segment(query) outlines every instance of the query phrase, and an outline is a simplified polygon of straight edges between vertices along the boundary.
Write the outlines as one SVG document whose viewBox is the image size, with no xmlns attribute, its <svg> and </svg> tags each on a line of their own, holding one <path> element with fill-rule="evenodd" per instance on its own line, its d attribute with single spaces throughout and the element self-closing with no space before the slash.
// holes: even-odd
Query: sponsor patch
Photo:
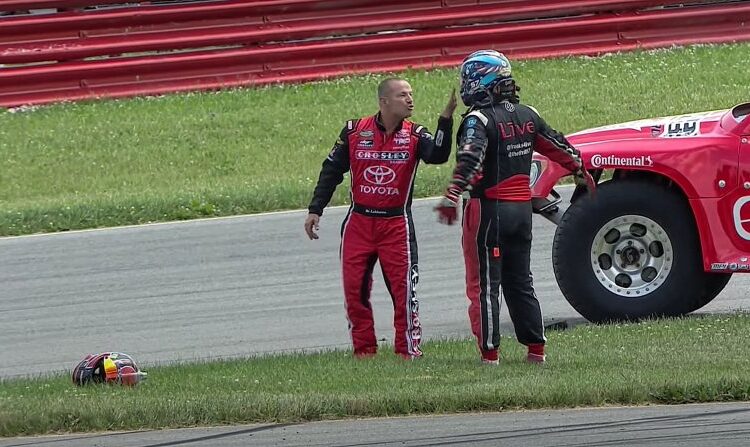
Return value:
<svg viewBox="0 0 750 447">
<path fill-rule="evenodd" d="M 712 270 L 720 270 L 743 271 L 750 270 L 750 263 L 748 263 L 748 257 L 743 256 L 735 262 L 717 262 L 711 263 L 710 268 Z"/>
<path fill-rule="evenodd" d="M 400 194 L 398 188 L 386 186 L 378 186 L 364 185 L 360 185 L 360 192 L 364 194 L 376 195 L 383 196 L 397 196 Z"/>
<path fill-rule="evenodd" d="M 600 154 L 596 154 L 592 156 L 591 162 L 593 167 L 612 166 L 626 166 L 630 167 L 635 166 L 640 166 L 649 167 L 654 165 L 650 155 L 646 156 L 621 157 L 613 155 L 609 155 L 605 156 Z"/>
<path fill-rule="evenodd" d="M 374 151 L 358 150 L 355 154 L 356 158 L 360 160 L 378 160 L 395 161 L 395 162 L 408 160 L 410 157 L 409 151 Z"/>
<path fill-rule="evenodd" d="M 532 134 L 535 132 L 535 127 L 533 121 L 529 121 L 519 124 L 510 121 L 503 123 L 498 123 L 497 126 L 500 132 L 502 137 L 507 139 L 519 137 Z"/>
<path fill-rule="evenodd" d="M 359 136 L 363 138 L 371 138 L 375 135 L 374 134 L 372 131 L 369 130 L 359 131 Z"/>
<path fill-rule="evenodd" d="M 512 103 L 505 101 L 504 104 L 505 109 L 509 112 L 513 112 L 515 111 L 515 107 Z"/>
<path fill-rule="evenodd" d="M 411 140 L 410 138 L 406 137 L 395 137 L 394 140 L 395 145 L 402 146 L 406 146 L 410 144 Z"/>
<path fill-rule="evenodd" d="M 364 176 L 365 180 L 372 184 L 377 185 L 387 185 L 391 183 L 396 180 L 396 174 L 394 170 L 386 166 L 378 165 L 380 166 L 371 166 L 367 167 L 364 171 Z"/>
<path fill-rule="evenodd" d="M 360 148 L 370 148 L 374 147 L 374 143 L 373 140 L 361 140 L 357 143 L 357 147 Z"/>
</svg>

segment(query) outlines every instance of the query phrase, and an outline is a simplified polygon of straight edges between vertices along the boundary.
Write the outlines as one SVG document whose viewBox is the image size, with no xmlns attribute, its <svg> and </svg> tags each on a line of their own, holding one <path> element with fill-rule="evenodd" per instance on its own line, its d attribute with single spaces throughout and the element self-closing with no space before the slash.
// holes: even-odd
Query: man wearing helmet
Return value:
<svg viewBox="0 0 750 447">
<path fill-rule="evenodd" d="M 586 184 L 593 193 L 594 181 L 584 168 L 578 151 L 558 132 L 549 127 L 535 109 L 519 103 L 518 89 L 512 76 L 510 63 L 504 55 L 494 50 L 483 50 L 470 54 L 462 63 L 460 97 L 469 108 L 457 132 L 457 163 L 452 180 L 436 209 L 440 222 L 451 224 L 456 220 L 459 199 L 464 191 L 470 191 L 470 198 L 465 202 L 462 241 L 466 272 L 466 287 L 472 331 L 478 341 L 483 363 L 498 364 L 500 292 L 501 285 L 518 341 L 528 347 L 527 361 L 540 363 L 545 361 L 544 347 L 545 339 L 540 306 L 534 291 L 530 269 L 532 218 L 531 195 L 529 180 L 533 151 L 539 152 L 573 172 L 577 183 Z"/>
<path fill-rule="evenodd" d="M 430 164 L 442 164 L 449 159 L 451 146 L 452 116 L 456 106 L 455 91 L 438 119 L 437 131 L 434 138 L 425 127 L 405 119 L 411 116 L 414 107 L 411 87 L 404 79 L 390 78 L 381 82 L 378 88 L 379 113 L 347 122 L 322 167 L 304 226 L 309 239 L 316 239 L 320 216 L 346 172 L 350 170 L 352 204 L 342 225 L 341 257 L 346 310 L 355 356 L 359 358 L 375 355 L 377 347 L 370 297 L 374 264 L 379 260 L 394 307 L 395 352 L 406 359 L 422 356 L 420 348 L 421 332 L 415 288 L 418 280 L 417 248 L 410 206 L 417 167 L 420 160 Z"/>
</svg>

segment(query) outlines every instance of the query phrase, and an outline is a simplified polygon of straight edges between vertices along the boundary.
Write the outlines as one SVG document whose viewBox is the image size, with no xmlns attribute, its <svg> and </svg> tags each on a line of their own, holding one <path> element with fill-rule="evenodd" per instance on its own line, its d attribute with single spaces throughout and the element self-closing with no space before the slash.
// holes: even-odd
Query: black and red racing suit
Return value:
<svg viewBox="0 0 750 447">
<path fill-rule="evenodd" d="M 424 126 L 405 120 L 393 134 L 387 135 L 378 115 L 348 121 L 322 167 L 309 209 L 310 213 L 321 214 L 347 171 L 351 171 L 351 193 L 352 204 L 342 224 L 341 258 L 346 310 L 355 355 L 375 354 L 377 347 L 370 297 L 374 264 L 379 260 L 387 288 L 391 296 L 394 308 L 394 351 L 404 357 L 420 357 L 421 328 L 415 287 L 418 281 L 418 264 L 417 245 L 411 213 L 412 192 L 419 159 L 431 164 L 443 164 L 450 158 L 452 127 L 452 118 L 439 118 L 436 134 L 432 136 Z"/>
<path fill-rule="evenodd" d="M 485 360 L 497 360 L 497 351 L 500 339 L 499 330 L 500 286 L 503 291 L 518 340 L 521 344 L 543 346 L 545 339 L 540 306 L 534 291 L 530 269 L 530 255 L 532 236 L 532 215 L 530 181 L 530 173 L 533 151 L 537 151 L 572 171 L 576 171 L 582 167 L 579 153 L 561 134 L 549 127 L 534 109 L 525 105 L 504 101 L 472 110 L 464 116 L 457 135 L 457 163 L 452 181 L 453 186 L 462 191 L 470 188 L 470 198 L 465 202 L 462 224 L 463 228 L 462 241 L 466 271 L 466 291 L 469 302 L 469 315 L 473 332 Z"/>
</svg>

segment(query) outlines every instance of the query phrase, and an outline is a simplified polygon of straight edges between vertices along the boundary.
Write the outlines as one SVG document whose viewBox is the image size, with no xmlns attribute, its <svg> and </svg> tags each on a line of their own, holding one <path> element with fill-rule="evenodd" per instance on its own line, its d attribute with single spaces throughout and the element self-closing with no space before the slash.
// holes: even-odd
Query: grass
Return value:
<svg viewBox="0 0 750 447">
<path fill-rule="evenodd" d="M 548 408 L 655 403 L 678 404 L 692 402 L 750 400 L 750 345 L 739 341 L 750 339 L 750 314 L 698 317 L 605 326 L 579 326 L 569 331 L 548 333 L 548 363 L 543 366 L 525 364 L 523 346 L 504 338 L 501 366 L 481 366 L 473 341 L 437 341 L 424 345 L 425 358 L 407 363 L 383 348 L 377 357 L 362 361 L 353 360 L 349 352 L 337 351 L 311 355 L 282 355 L 215 363 L 155 367 L 148 369 L 149 379 L 137 387 L 100 386 L 74 387 L 67 375 L 0 381 L 0 436 L 103 430 L 123 430 L 259 422 L 295 422 L 352 417 L 488 411 L 523 408 Z"/>
<path fill-rule="evenodd" d="M 367 76 L 310 84 L 124 100 L 66 104 L 0 114 L 0 236 L 15 235 L 307 207 L 321 163 L 346 120 L 375 112 L 375 88 L 380 77 Z M 619 54 L 598 58 L 574 58 L 515 62 L 514 67 L 524 102 L 534 105 L 553 126 L 565 132 L 632 119 L 725 108 L 747 100 L 750 79 L 745 65 L 750 58 L 750 43 Z M 413 119 L 432 128 L 452 86 L 457 83 L 456 69 L 405 73 L 415 89 L 417 111 Z M 414 192 L 417 197 L 439 194 L 450 175 L 451 166 L 423 167 Z M 335 205 L 347 202 L 346 187 L 340 187 L 334 198 Z"/>
</svg>

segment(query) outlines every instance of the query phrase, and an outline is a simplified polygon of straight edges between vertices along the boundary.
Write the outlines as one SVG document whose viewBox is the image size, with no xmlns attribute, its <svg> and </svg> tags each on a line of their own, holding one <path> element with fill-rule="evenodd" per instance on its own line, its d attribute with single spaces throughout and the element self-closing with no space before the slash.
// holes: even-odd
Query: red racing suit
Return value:
<svg viewBox="0 0 750 447">
<path fill-rule="evenodd" d="M 500 336 L 499 331 L 500 286 L 505 296 L 518 341 L 527 346 L 543 347 L 545 341 L 541 310 L 534 290 L 530 268 L 532 217 L 530 175 L 533 152 L 537 151 L 572 171 L 579 172 L 583 167 L 579 152 L 559 133 L 550 127 L 532 107 L 507 101 L 502 101 L 480 108 L 474 109 L 464 116 L 457 135 L 457 162 L 451 187 L 460 191 L 470 189 L 470 198 L 465 204 L 462 223 L 463 229 L 462 241 L 466 271 L 466 291 L 469 302 L 469 315 L 473 332 L 476 337 L 483 356 L 486 360 L 496 360 Z"/>
<path fill-rule="evenodd" d="M 422 126 L 405 119 L 393 134 L 387 135 L 378 115 L 348 121 L 323 164 L 308 212 L 321 215 L 347 170 L 351 172 L 351 206 L 342 224 L 341 257 L 346 310 L 355 356 L 375 354 L 377 347 L 370 297 L 375 263 L 379 261 L 394 308 L 394 352 L 408 358 L 420 356 L 421 327 L 418 314 L 419 308 L 415 287 L 418 281 L 418 262 L 417 245 L 411 213 L 412 190 L 419 160 L 432 164 L 443 164 L 450 158 L 452 125 L 452 119 L 440 117 L 435 138 Z"/>
</svg>

